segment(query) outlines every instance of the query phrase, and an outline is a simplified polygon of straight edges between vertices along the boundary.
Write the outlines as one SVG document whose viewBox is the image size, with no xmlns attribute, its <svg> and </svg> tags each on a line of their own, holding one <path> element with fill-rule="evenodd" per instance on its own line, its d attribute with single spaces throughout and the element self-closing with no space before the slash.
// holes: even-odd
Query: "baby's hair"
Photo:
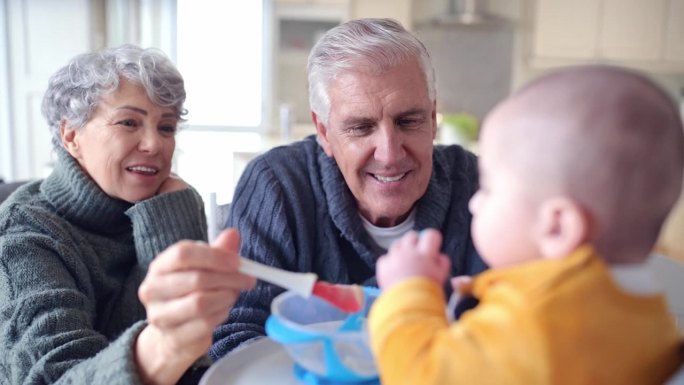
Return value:
<svg viewBox="0 0 684 385">
<path fill-rule="evenodd" d="M 681 191 L 684 168 L 684 130 L 675 101 L 655 83 L 640 73 L 611 66 L 592 65 L 560 70 L 541 77 L 519 90 L 505 108 L 518 113 L 512 114 L 507 137 L 533 141 L 534 151 L 523 143 L 515 155 L 526 159 L 524 172 L 533 176 L 540 185 L 551 193 L 567 195 L 585 208 L 592 220 L 591 238 L 599 252 L 614 262 L 636 262 L 637 257 L 645 257 L 651 252 L 663 224 Z"/>
</svg>

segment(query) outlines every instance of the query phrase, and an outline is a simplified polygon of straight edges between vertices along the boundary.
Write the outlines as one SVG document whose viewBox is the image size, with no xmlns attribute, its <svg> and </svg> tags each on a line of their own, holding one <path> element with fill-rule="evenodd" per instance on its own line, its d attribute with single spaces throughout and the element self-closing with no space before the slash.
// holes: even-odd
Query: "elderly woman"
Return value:
<svg viewBox="0 0 684 385">
<path fill-rule="evenodd" d="M 254 280 L 237 272 L 238 233 L 224 232 L 213 246 L 199 241 L 206 240 L 206 224 L 202 201 L 195 190 L 170 172 L 178 124 L 183 121 L 185 93 L 183 79 L 168 58 L 157 51 L 125 46 L 77 56 L 51 78 L 43 103 L 43 112 L 49 123 L 58 160 L 53 172 L 45 179 L 22 186 L 0 208 L 0 384 L 173 384 L 187 380 L 210 346 L 213 327 L 224 321 L 239 292 L 254 285 Z"/>
</svg>

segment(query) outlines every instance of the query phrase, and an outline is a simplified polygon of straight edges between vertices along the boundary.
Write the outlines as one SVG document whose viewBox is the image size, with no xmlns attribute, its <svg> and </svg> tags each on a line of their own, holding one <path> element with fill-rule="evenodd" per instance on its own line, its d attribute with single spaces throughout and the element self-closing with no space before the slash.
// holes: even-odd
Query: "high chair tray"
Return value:
<svg viewBox="0 0 684 385">
<path fill-rule="evenodd" d="M 228 354 L 213 364 L 202 377 L 199 385 L 253 385 L 258 384 L 281 385 L 301 385 L 302 383 L 296 379 L 293 370 L 293 362 L 281 345 L 266 336 L 246 346 Z"/>
</svg>

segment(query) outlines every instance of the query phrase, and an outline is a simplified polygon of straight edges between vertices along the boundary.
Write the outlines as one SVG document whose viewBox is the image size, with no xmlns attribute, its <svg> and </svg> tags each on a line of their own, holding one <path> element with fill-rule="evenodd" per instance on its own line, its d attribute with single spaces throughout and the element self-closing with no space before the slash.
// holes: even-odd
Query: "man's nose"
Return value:
<svg viewBox="0 0 684 385">
<path fill-rule="evenodd" d="M 404 143 L 404 139 L 402 133 L 392 123 L 381 123 L 376 133 L 377 134 L 375 148 L 375 159 L 385 164 L 390 165 L 399 161 L 405 156 Z"/>
</svg>

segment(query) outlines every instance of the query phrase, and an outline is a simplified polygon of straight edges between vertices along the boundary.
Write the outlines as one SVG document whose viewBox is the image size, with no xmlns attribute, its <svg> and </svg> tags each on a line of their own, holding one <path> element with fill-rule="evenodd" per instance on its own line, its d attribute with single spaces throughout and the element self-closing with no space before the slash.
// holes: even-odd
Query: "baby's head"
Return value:
<svg viewBox="0 0 684 385">
<path fill-rule="evenodd" d="M 664 221 L 679 196 L 684 172 L 684 131 L 677 107 L 667 94 L 647 78 L 634 72 L 607 66 L 584 66 L 564 69 L 533 81 L 497 106 L 485 120 L 480 141 L 480 189 L 470 203 L 473 214 L 473 239 L 484 259 L 493 267 L 507 266 L 527 260 L 562 257 L 583 243 L 590 243 L 611 263 L 634 263 L 643 261 L 651 251 Z"/>
</svg>

